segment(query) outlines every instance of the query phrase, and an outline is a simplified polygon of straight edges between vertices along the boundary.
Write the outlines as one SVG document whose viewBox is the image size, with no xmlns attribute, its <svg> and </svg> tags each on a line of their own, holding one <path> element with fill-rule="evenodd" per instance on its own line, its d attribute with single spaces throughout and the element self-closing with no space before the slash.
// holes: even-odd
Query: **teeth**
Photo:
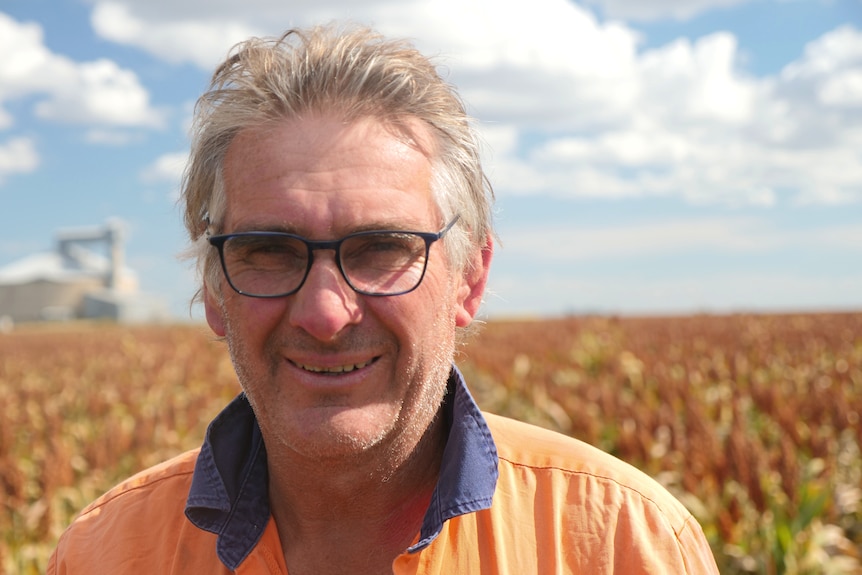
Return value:
<svg viewBox="0 0 862 575">
<path fill-rule="evenodd" d="M 371 360 L 362 363 L 332 367 L 328 367 L 328 368 L 303 364 L 295 364 L 306 371 L 316 373 L 334 373 L 332 374 L 348 373 L 361 368 L 365 367 L 373 361 Z"/>
</svg>

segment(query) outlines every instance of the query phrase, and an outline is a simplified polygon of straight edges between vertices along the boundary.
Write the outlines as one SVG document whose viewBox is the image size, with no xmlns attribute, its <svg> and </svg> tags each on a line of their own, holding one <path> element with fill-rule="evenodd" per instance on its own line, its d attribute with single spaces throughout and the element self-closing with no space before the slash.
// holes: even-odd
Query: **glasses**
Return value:
<svg viewBox="0 0 862 575">
<path fill-rule="evenodd" d="M 208 242 L 218 249 L 223 271 L 230 286 L 239 294 L 260 298 L 276 298 L 294 294 L 302 287 L 312 267 L 316 250 L 333 250 L 338 268 L 346 282 L 357 293 L 370 296 L 390 296 L 406 294 L 416 289 L 424 277 L 431 244 L 443 238 L 458 220 L 457 215 L 439 233 L 388 230 L 356 232 L 337 240 L 310 240 L 289 233 L 257 231 L 210 236 Z"/>
</svg>

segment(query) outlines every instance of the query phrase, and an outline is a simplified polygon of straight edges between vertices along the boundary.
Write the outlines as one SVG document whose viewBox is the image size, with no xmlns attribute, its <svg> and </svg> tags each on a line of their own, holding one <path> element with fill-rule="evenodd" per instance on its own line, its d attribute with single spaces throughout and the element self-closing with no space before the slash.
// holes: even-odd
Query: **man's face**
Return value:
<svg viewBox="0 0 862 575">
<path fill-rule="evenodd" d="M 472 255 L 476 271 L 466 274 L 451 268 L 441 241 L 432 244 L 424 280 L 415 291 L 400 296 L 374 297 L 357 294 L 345 282 L 336 265 L 333 251 L 315 251 L 313 266 L 302 288 L 293 295 L 272 299 L 253 298 L 236 294 L 225 281 L 204 291 L 208 323 L 217 334 L 225 335 L 239 379 L 253 406 L 270 449 L 287 448 L 308 457 L 325 458 L 360 453 L 378 444 L 397 445 L 419 437 L 430 423 L 442 399 L 454 349 L 455 327 L 468 325 L 479 306 L 491 250 Z M 438 232 L 444 223 L 432 197 L 429 151 L 434 149 L 427 129 L 417 123 L 413 131 L 418 146 L 371 119 L 347 124 L 325 114 L 243 132 L 235 138 L 225 159 L 226 209 L 222 233 L 262 230 L 290 232 L 310 239 L 332 240 L 357 231 L 387 229 Z"/>
</svg>

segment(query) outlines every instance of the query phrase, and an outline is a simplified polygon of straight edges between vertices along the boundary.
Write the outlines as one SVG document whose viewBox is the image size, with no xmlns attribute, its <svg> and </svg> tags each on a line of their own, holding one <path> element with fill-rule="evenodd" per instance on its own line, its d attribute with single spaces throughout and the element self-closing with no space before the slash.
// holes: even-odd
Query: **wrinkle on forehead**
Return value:
<svg viewBox="0 0 862 575">
<path fill-rule="evenodd" d="M 428 127 L 417 120 L 384 124 L 370 117 L 347 123 L 328 116 L 283 121 L 245 130 L 237 135 L 228 151 L 224 166 L 226 200 L 225 223 L 230 231 L 247 231 L 253 229 L 285 231 L 304 235 L 312 231 L 302 226 L 305 221 L 339 220 L 339 226 L 317 227 L 314 231 L 315 239 L 331 239 L 335 235 L 370 229 L 398 229 L 412 231 L 437 231 L 425 228 L 437 226 L 438 212 L 432 189 L 433 159 L 428 155 L 435 142 Z M 418 192 L 429 200 L 419 211 L 404 211 L 399 194 L 413 196 Z M 389 203 L 379 203 L 374 214 L 362 209 L 368 200 L 378 194 L 394 196 Z M 270 207 L 274 198 L 279 198 L 281 218 Z M 364 212 L 364 219 L 351 218 L 351 214 Z M 237 210 L 243 213 L 240 221 L 235 220 Z"/>
</svg>

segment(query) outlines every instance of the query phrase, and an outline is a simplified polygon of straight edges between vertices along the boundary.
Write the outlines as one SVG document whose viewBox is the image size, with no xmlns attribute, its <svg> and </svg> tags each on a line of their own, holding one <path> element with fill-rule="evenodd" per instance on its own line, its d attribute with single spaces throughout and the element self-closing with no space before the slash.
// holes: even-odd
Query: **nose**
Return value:
<svg viewBox="0 0 862 575">
<path fill-rule="evenodd" d="M 292 326 L 302 329 L 318 340 L 324 342 L 334 341 L 344 329 L 359 322 L 362 316 L 359 295 L 347 284 L 334 259 L 334 252 L 316 252 L 313 264 L 303 285 L 290 299 L 289 320 Z"/>
</svg>

